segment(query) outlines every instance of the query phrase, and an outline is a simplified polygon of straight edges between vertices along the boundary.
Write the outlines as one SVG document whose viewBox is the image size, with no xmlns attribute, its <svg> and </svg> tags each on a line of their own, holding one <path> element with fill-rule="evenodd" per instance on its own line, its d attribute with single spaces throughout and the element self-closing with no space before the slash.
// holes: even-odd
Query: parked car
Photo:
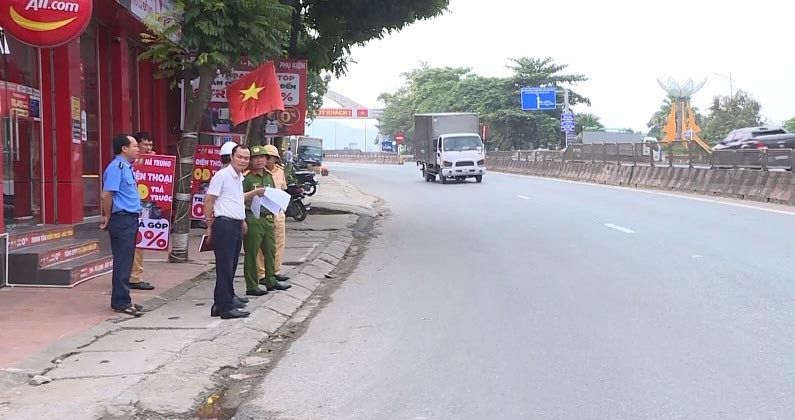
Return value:
<svg viewBox="0 0 795 420">
<path fill-rule="evenodd" d="M 795 149 L 795 133 L 789 133 L 784 128 L 778 127 L 748 127 L 733 130 L 723 139 L 715 145 L 714 150 L 741 149 Z"/>
</svg>

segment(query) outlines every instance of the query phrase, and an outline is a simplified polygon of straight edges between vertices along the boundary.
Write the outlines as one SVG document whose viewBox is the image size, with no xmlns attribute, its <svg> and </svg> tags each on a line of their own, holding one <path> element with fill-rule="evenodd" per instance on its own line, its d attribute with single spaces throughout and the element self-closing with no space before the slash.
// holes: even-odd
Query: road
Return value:
<svg viewBox="0 0 795 420">
<path fill-rule="evenodd" d="M 795 419 L 795 320 L 793 316 L 795 211 L 764 208 L 609 187 L 489 173 L 482 184 L 425 184 L 415 167 L 332 164 L 332 171 L 366 192 L 382 197 L 391 213 L 358 266 L 248 401 L 238 412 L 238 418 L 327 419 Z"/>
</svg>

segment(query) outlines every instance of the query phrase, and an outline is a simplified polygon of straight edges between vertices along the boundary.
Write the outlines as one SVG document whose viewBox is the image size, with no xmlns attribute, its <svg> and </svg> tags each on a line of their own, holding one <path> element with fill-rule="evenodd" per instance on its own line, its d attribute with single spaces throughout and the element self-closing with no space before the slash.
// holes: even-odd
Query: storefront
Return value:
<svg viewBox="0 0 795 420">
<path fill-rule="evenodd" d="M 66 44 L 53 48 L 39 48 L 27 45 L 6 33 L 7 46 L 0 63 L 0 111 L 2 119 L 3 216 L 1 230 L 8 231 L 17 227 L 42 224 L 74 224 L 99 214 L 100 179 L 104 165 L 112 159 L 111 137 L 118 132 L 148 131 L 154 135 L 156 151 L 167 152 L 169 136 L 174 136 L 173 129 L 178 126 L 179 94 L 169 89 L 167 81 L 155 79 L 153 64 L 136 59 L 143 50 L 137 35 L 145 29 L 141 21 L 146 14 L 157 10 L 162 0 L 133 1 L 128 9 L 113 0 L 94 0 L 91 21 L 81 35 Z"/>
<path fill-rule="evenodd" d="M 147 131 L 153 135 L 155 148 L 160 153 L 174 153 L 179 123 L 179 92 L 170 89 L 168 81 L 154 78 L 155 66 L 150 62 L 137 60 L 143 49 L 138 35 L 147 28 L 141 23 L 148 14 L 158 12 L 169 5 L 165 0 L 94 0 L 89 22 L 76 37 L 55 47 L 35 47 L 30 41 L 16 38 L 8 23 L 0 46 L 0 147 L 2 151 L 2 217 L 0 221 L 0 233 L 27 232 L 34 226 L 73 225 L 93 220 L 100 212 L 101 173 L 112 157 L 111 140 L 114 134 Z M 25 9 L 47 7 L 60 10 L 87 6 L 91 10 L 90 0 L 57 1 L 32 0 L 16 4 L 21 10 L 11 17 L 15 22 L 41 32 L 44 25 L 54 26 L 59 23 L 22 15 Z"/>
</svg>

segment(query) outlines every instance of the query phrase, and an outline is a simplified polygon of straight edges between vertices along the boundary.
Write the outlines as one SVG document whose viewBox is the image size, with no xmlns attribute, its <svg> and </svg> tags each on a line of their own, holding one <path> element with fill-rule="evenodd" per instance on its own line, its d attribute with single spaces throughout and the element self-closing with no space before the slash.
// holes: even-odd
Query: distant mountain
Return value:
<svg viewBox="0 0 795 420">
<path fill-rule="evenodd" d="M 375 120 L 366 120 L 367 127 L 365 131 L 365 120 L 342 120 L 320 119 L 313 121 L 312 124 L 307 126 L 305 132 L 307 136 L 323 138 L 323 148 L 327 150 L 339 149 L 343 149 L 347 148 L 352 149 L 365 150 L 365 141 L 366 143 L 366 151 L 377 151 L 374 141 L 379 133 L 375 125 Z"/>
</svg>

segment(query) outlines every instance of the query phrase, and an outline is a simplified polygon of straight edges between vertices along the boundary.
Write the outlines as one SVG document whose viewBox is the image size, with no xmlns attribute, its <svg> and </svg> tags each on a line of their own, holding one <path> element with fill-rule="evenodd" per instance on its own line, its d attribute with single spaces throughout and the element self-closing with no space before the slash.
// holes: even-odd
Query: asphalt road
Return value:
<svg viewBox="0 0 795 420">
<path fill-rule="evenodd" d="M 328 419 L 795 419 L 795 275 L 795 211 L 714 202 L 631 190 L 489 173 L 482 184 L 425 184 L 414 166 L 390 167 L 332 163 L 331 170 L 367 192 L 382 197 L 392 212 L 354 273 L 333 295 L 333 301 L 321 311 L 239 412 L 237 418 Z"/>
</svg>

